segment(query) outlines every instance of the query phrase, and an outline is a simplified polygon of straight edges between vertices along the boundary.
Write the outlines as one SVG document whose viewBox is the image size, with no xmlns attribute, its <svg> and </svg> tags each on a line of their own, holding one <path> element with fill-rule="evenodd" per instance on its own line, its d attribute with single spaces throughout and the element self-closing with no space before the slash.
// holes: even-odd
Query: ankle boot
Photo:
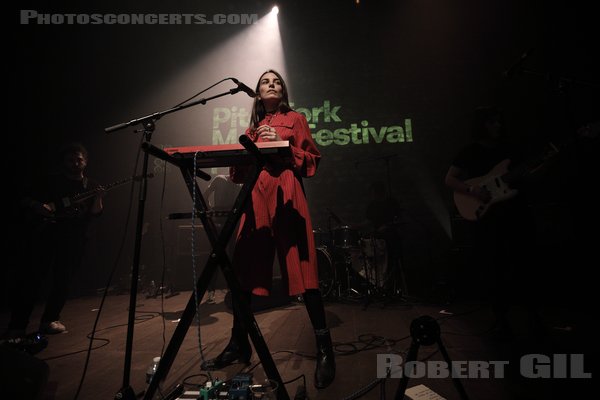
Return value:
<svg viewBox="0 0 600 400">
<path fill-rule="evenodd" d="M 218 370 L 237 362 L 242 362 L 248 365 L 252 354 L 252 349 L 246 332 L 240 329 L 232 329 L 232 335 L 228 344 L 225 348 L 216 358 L 204 362 L 200 365 L 202 370 Z"/>
<path fill-rule="evenodd" d="M 335 371 L 336 369 L 332 342 L 329 329 L 321 329 L 319 330 L 315 330 L 316 340 L 317 346 L 316 367 L 314 379 L 314 386 L 319 389 L 325 388 L 331 384 L 335 377 Z"/>
</svg>

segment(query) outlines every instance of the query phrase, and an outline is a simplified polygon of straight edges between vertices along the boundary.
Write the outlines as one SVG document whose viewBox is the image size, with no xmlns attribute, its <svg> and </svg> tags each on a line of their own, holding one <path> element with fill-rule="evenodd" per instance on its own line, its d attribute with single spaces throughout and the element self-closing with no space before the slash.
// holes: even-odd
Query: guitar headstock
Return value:
<svg viewBox="0 0 600 400">
<path fill-rule="evenodd" d="M 578 138 L 579 137 L 589 139 L 595 139 L 597 138 L 600 131 L 600 121 L 596 121 L 584 125 L 580 127 L 577 131 Z"/>
<path fill-rule="evenodd" d="M 544 149 L 544 151 L 541 158 L 541 161 L 545 161 L 557 155 L 560 151 L 560 150 L 559 146 L 552 142 L 549 142 Z"/>
</svg>

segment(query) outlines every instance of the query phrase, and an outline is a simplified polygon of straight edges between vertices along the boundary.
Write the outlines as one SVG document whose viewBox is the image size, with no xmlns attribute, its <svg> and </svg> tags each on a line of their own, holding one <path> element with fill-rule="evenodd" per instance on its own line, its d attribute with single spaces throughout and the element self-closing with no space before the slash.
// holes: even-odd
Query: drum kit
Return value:
<svg viewBox="0 0 600 400">
<path fill-rule="evenodd" d="M 372 233 L 363 233 L 349 225 L 341 225 L 328 230 L 318 229 L 313 230 L 317 252 L 317 259 L 319 278 L 319 286 L 323 296 L 327 298 L 344 298 L 359 299 L 376 295 L 389 295 L 396 291 L 396 285 L 392 282 L 394 274 L 389 268 L 388 251 L 385 240 Z"/>
</svg>

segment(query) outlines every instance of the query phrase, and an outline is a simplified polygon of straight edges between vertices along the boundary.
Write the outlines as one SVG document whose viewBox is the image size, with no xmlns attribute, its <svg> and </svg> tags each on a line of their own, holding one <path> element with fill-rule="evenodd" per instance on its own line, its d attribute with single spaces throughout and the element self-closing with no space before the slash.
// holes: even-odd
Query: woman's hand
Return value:
<svg viewBox="0 0 600 400">
<path fill-rule="evenodd" d="M 260 142 L 261 141 L 280 141 L 281 139 L 274 128 L 268 125 L 262 125 L 256 130 L 256 134 Z"/>
</svg>

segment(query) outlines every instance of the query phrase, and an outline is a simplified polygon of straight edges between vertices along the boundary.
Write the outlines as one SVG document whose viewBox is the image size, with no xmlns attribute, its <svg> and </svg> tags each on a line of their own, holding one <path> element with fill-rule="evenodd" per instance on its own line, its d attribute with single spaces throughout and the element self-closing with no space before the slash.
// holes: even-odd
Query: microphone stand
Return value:
<svg viewBox="0 0 600 400">
<path fill-rule="evenodd" d="M 137 299 L 138 282 L 142 239 L 143 223 L 146 197 L 147 191 L 147 175 L 149 154 L 145 150 L 141 175 L 142 177 L 139 194 L 136 227 L 134 247 L 133 263 L 131 273 L 130 293 L 125 355 L 124 361 L 122 386 L 113 398 L 116 400 L 136 400 L 137 396 L 130 384 L 130 378 L 134 331 L 135 314 Z M 143 128 L 144 142 L 147 144 L 151 143 L 151 138 L 155 128 L 155 122 L 163 116 L 199 104 L 206 104 L 207 101 L 230 94 L 232 95 L 240 91 L 240 87 L 210 97 L 201 99 L 142 117 L 130 121 L 105 128 L 105 133 L 110 133 L 135 125 L 142 124 Z M 197 171 L 197 176 L 205 180 L 210 180 L 210 176 L 202 171 Z M 136 130 L 133 132 L 140 132 Z"/>
</svg>

